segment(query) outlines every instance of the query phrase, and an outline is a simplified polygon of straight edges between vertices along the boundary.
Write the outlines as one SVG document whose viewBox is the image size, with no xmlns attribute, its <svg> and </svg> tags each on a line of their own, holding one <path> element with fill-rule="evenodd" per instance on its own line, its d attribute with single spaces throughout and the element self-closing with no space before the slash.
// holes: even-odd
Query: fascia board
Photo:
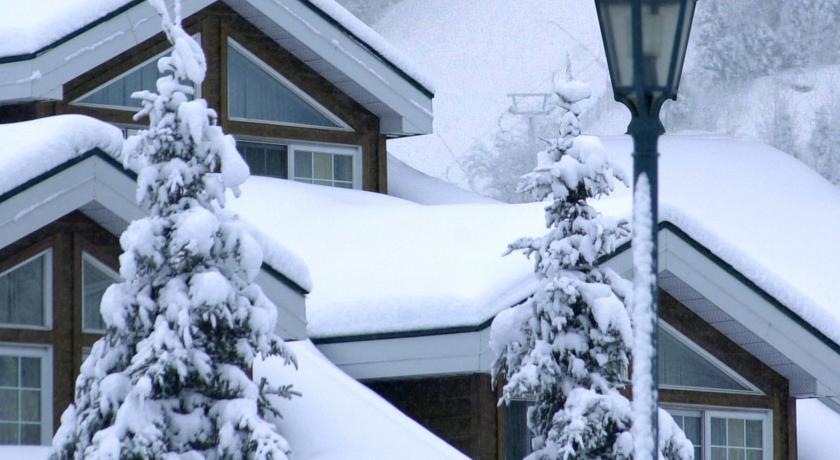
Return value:
<svg viewBox="0 0 840 460">
<path fill-rule="evenodd" d="M 400 377 L 409 377 L 482 372 L 489 372 L 492 361 L 492 353 L 489 349 L 489 327 L 481 331 L 399 338 L 317 344 L 320 351 L 347 374 L 358 379 L 370 379 Z"/>
<path fill-rule="evenodd" d="M 0 248 L 4 248 L 40 228 L 91 201 L 94 194 L 94 171 L 91 159 L 87 159 L 48 178 L 0 202 L 0 215 L 6 218 L 0 222 Z"/>
<path fill-rule="evenodd" d="M 687 283 L 714 304 L 722 307 L 734 319 L 746 328 L 760 337 L 818 380 L 832 397 L 840 394 L 840 355 L 815 336 L 761 296 L 730 275 L 720 267 L 669 230 L 660 230 L 660 241 L 667 240 L 667 256 L 661 265 L 661 270 L 667 270 Z"/>
<path fill-rule="evenodd" d="M 60 44 L 47 50 L 31 59 L 0 64 L 0 74 L 7 76 L 6 81 L 12 84 L 0 86 L 0 100 L 6 101 L 39 99 L 44 100 L 59 100 L 63 98 L 63 84 L 161 32 L 160 21 L 157 14 L 151 6 L 144 1 L 125 12 L 100 23 Z M 182 5 L 182 16 L 187 17 L 212 3 L 212 0 L 185 0 Z M 38 77 L 32 78 L 37 73 Z"/>
<path fill-rule="evenodd" d="M 382 62 L 368 50 L 333 25 L 325 21 L 317 14 L 298 0 L 244 0 L 267 16 L 286 32 L 308 46 L 313 52 L 338 69 L 400 115 L 405 119 L 402 129 L 405 134 L 423 134 L 432 132 L 432 99 L 424 94 Z"/>
</svg>

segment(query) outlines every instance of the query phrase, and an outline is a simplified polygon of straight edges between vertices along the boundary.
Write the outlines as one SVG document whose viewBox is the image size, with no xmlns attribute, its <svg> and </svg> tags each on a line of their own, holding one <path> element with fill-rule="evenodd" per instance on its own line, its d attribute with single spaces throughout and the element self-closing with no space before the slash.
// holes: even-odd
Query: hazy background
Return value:
<svg viewBox="0 0 840 460">
<path fill-rule="evenodd" d="M 607 135 L 624 133 L 629 117 L 627 110 L 612 99 L 593 1 L 586 0 L 339 0 L 423 68 L 436 84 L 434 134 L 390 141 L 388 151 L 408 164 L 428 174 L 505 201 L 520 201 L 514 190 L 518 177 L 534 167 L 536 150 L 544 144 L 538 139 L 554 137 L 557 125 L 552 95 L 555 80 L 570 62 L 574 76 L 593 85 L 593 99 L 584 117 L 586 133 Z M 699 0 L 678 102 L 666 102 L 662 117 L 668 132 L 701 131 L 759 140 L 782 150 L 805 163 L 836 184 L 840 184 L 840 32 L 840 3 L 836 0 Z M 545 93 L 545 115 L 532 117 L 534 138 L 530 137 L 527 117 L 513 113 L 511 93 Z"/>
</svg>

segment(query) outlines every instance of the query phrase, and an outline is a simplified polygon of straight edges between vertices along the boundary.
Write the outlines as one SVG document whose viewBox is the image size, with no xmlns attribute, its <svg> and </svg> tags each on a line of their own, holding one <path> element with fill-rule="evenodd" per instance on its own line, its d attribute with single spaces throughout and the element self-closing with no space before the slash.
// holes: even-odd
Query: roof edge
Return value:
<svg viewBox="0 0 840 460">
<path fill-rule="evenodd" d="M 136 173 L 123 167 L 115 158 L 97 147 L 87 151 L 80 155 L 62 163 L 51 169 L 23 183 L 0 195 L 0 202 L 3 202 L 12 197 L 63 171 L 68 169 L 92 157 L 96 157 L 107 163 L 116 170 L 132 180 L 136 183 L 137 177 Z M 265 262 L 263 262 L 261 268 L 268 274 L 301 295 L 305 295 L 310 293 L 306 289 L 287 276 Z"/>
<path fill-rule="evenodd" d="M 390 60 L 335 19 L 308 0 L 298 0 L 324 20 L 340 30 L 373 55 L 401 77 L 426 96 L 430 98 L 434 98 L 434 92 L 409 75 Z M 118 16 L 144 2 L 146 0 L 131 0 L 131 1 L 101 17 L 57 39 L 33 52 L 0 57 L 0 65 L 3 64 L 31 60 L 44 53 L 58 46 L 113 18 Z M 221 0 L 224 4 L 227 0 Z"/>
<path fill-rule="evenodd" d="M 669 221 L 661 221 L 658 225 L 658 231 L 669 230 L 735 279 L 743 284 L 830 348 L 840 355 L 840 345 L 834 341 L 798 315 L 773 296 L 768 293 L 740 272 L 689 235 L 675 224 Z M 494 316 L 475 325 L 405 331 L 400 331 L 316 338 L 310 340 L 319 345 L 352 342 L 406 338 L 474 332 L 483 330 L 491 325 Z M 602 264 L 631 248 L 631 241 L 627 240 L 617 247 L 615 251 L 598 259 L 597 264 Z M 505 308 L 512 307 L 521 303 L 527 299 L 523 299 Z"/>
</svg>

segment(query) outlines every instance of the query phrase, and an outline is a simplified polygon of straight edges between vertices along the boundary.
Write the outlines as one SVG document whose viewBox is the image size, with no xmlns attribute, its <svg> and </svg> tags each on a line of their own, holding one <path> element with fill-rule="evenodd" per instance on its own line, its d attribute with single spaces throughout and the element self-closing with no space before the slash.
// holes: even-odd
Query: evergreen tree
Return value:
<svg viewBox="0 0 840 460">
<path fill-rule="evenodd" d="M 216 116 L 203 99 L 189 100 L 205 76 L 206 64 L 201 48 L 180 26 L 180 6 L 176 0 L 172 16 L 162 0 L 149 0 L 162 17 L 163 29 L 173 48 L 171 55 L 160 59 L 157 66 L 164 75 L 157 82 L 157 92 L 143 91 L 134 94 L 144 103 L 135 119 L 149 116 L 150 128 L 126 140 L 123 152 L 124 162 L 138 172 L 137 200 L 148 215 L 131 223 L 121 237 L 120 274 L 125 281 L 109 287 L 100 305 L 108 333 L 94 345 L 76 382 L 75 401 L 63 414 L 61 426 L 54 439 L 53 459 L 222 459 L 285 459 L 290 450 L 286 441 L 266 418 L 277 417 L 276 398 L 293 396 L 290 387 L 270 388 L 265 380 L 255 384 L 248 372 L 257 356 L 280 355 L 290 362 L 294 359 L 274 331 L 277 309 L 254 282 L 262 263 L 262 250 L 235 215 L 225 209 L 226 190 L 237 188 L 248 176 L 248 169 L 235 148 L 234 140 L 216 125 Z"/>
<path fill-rule="evenodd" d="M 611 271 L 599 269 L 596 260 L 614 250 L 616 240 L 629 234 L 627 222 L 603 218 L 587 201 L 609 194 L 616 180 L 626 181 L 621 174 L 605 157 L 599 142 L 580 137 L 580 103 L 591 95 L 586 84 L 568 79 L 557 92 L 566 111 L 560 122 L 560 136 L 549 149 L 539 154 L 537 169 L 523 177 L 520 190 L 538 200 L 548 200 L 545 212 L 548 233 L 541 237 L 521 239 L 510 245 L 508 252 L 519 251 L 534 257 L 536 274 L 541 283 L 535 294 L 518 306 L 500 313 L 492 323 L 491 346 L 498 356 L 493 367 L 494 382 L 506 381 L 500 403 L 523 398 L 534 399 L 534 406 L 528 410 L 528 426 L 533 435 L 533 459 L 626 459 L 632 457 L 631 410 L 629 400 L 618 391 L 626 385 L 632 335 L 630 318 L 622 300 L 630 295 L 629 283 Z M 665 458 L 692 458 L 692 446 L 667 414 L 661 411 L 660 422 L 666 426 L 660 443 Z"/>
<path fill-rule="evenodd" d="M 820 107 L 815 116 L 815 126 L 811 134 L 809 145 L 813 158 L 815 169 L 822 175 L 835 184 L 840 184 L 840 105 L 827 105 Z"/>
</svg>

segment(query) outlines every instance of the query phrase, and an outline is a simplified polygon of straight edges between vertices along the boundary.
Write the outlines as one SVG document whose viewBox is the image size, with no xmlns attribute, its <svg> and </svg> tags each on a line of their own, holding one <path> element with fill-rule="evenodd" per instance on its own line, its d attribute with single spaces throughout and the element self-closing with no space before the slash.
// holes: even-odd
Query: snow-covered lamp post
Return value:
<svg viewBox="0 0 840 460">
<path fill-rule="evenodd" d="M 665 100 L 676 98 L 696 0 L 595 0 L 615 99 L 628 107 L 633 116 L 627 130 L 634 140 L 634 208 L 633 231 L 634 284 L 633 307 L 634 330 L 633 365 L 633 431 L 635 459 L 657 458 L 658 399 L 657 370 L 657 297 L 657 142 L 664 129 L 659 117 L 660 108 Z"/>
</svg>

